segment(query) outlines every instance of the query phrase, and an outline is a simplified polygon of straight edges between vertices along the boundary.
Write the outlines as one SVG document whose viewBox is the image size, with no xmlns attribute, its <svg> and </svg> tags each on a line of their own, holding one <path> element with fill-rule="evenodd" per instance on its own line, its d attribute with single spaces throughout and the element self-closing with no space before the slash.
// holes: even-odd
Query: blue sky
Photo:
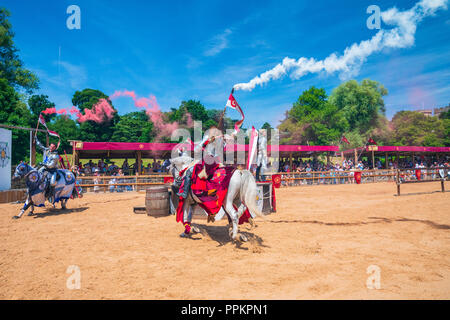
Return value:
<svg viewBox="0 0 450 320">
<path fill-rule="evenodd" d="M 133 1 L 103 0 L 43 1 L 3 0 L 1 5 L 10 10 L 16 45 L 26 66 L 37 74 L 41 81 L 40 93 L 47 94 L 59 109 L 71 107 L 71 98 L 74 92 L 86 88 L 98 89 L 110 95 L 116 90 L 133 90 L 140 96 L 155 95 L 163 111 L 178 107 L 182 100 L 193 99 L 199 100 L 208 108 L 223 109 L 233 84 L 248 81 L 279 63 L 286 57 L 297 59 L 301 57 L 323 59 L 335 52 L 341 55 L 346 47 L 371 38 L 378 30 L 369 30 L 366 25 L 368 5 L 378 4 L 382 11 L 395 6 L 402 10 L 411 8 L 417 1 L 261 1 Z M 390 93 L 385 98 L 388 119 L 399 110 L 412 110 L 448 105 L 450 98 L 450 10 L 446 9 L 425 19 L 418 25 L 413 46 L 409 48 L 385 50 L 369 56 L 354 79 L 359 80 L 368 78 L 382 82 Z M 320 74 L 307 74 L 296 81 L 288 77 L 272 81 L 251 91 L 237 91 L 235 96 L 246 114 L 245 128 L 252 125 L 259 127 L 266 121 L 276 126 L 301 93 L 312 85 L 325 88 L 328 93 L 342 82 L 338 74 Z M 77 4 L 81 10 L 81 30 L 69 30 L 66 26 L 67 6 Z M 121 98 L 113 101 L 121 114 L 136 110 L 131 99 Z M 231 109 L 227 115 L 238 119 L 238 113 Z"/>
</svg>

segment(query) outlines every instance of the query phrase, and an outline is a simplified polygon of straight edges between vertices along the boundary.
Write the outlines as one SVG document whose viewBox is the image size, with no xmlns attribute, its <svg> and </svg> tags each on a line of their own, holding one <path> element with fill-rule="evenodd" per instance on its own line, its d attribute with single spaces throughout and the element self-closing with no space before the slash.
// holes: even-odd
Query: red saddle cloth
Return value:
<svg viewBox="0 0 450 320">
<path fill-rule="evenodd" d="M 213 215 L 217 214 L 222 206 L 229 187 L 230 180 L 236 168 L 229 166 L 221 166 L 216 163 L 210 165 L 204 162 L 197 164 L 193 168 L 191 189 L 193 194 L 202 202 L 198 204 L 206 211 L 208 215 Z M 183 222 L 183 206 L 184 200 L 181 196 L 177 210 L 177 222 Z M 246 223 L 251 216 L 247 208 L 246 210 L 239 220 L 239 224 Z M 204 168 L 207 178 L 203 179 L 198 176 L 203 170 Z M 179 190 L 182 191 L 184 186 L 184 181 Z"/>
<path fill-rule="evenodd" d="M 211 165 L 204 163 L 199 163 L 194 166 L 192 177 L 191 191 L 202 202 L 198 204 L 210 215 L 216 214 L 221 208 L 228 189 L 229 184 L 231 177 L 235 170 L 235 167 L 222 167 L 218 164 L 215 163 Z M 204 168 L 206 172 L 207 178 L 205 179 L 200 178 L 199 175 L 203 170 Z M 182 212 L 182 205 L 179 205 L 179 208 Z M 182 190 L 184 186 L 184 182 L 180 189 Z M 182 197 L 180 202 L 184 202 Z"/>
</svg>

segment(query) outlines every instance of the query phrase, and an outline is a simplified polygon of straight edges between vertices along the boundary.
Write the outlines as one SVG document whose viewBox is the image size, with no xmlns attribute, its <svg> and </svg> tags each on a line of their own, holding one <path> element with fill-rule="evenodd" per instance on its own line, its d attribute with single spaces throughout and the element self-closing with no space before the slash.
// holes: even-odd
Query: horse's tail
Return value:
<svg viewBox="0 0 450 320">
<path fill-rule="evenodd" d="M 247 170 L 241 170 L 242 175 L 241 184 L 240 194 L 241 202 L 244 203 L 251 213 L 264 218 L 264 215 L 259 209 L 256 203 L 257 193 L 257 187 L 256 182 L 251 172 Z"/>
</svg>

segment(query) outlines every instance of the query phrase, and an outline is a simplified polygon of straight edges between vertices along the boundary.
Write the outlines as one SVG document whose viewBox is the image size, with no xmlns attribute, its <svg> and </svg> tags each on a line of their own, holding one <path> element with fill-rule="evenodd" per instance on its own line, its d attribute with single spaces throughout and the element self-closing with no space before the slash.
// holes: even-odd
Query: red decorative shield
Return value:
<svg viewBox="0 0 450 320">
<path fill-rule="evenodd" d="M 174 178 L 172 177 L 164 177 L 164 181 L 165 185 L 167 183 L 172 183 L 174 182 Z"/>
</svg>

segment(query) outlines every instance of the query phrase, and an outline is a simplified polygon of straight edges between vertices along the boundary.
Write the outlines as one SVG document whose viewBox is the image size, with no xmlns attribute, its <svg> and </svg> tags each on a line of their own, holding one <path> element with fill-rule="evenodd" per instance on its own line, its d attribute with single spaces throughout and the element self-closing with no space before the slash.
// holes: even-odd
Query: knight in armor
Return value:
<svg viewBox="0 0 450 320">
<path fill-rule="evenodd" d="M 176 194 L 186 199 L 189 193 L 190 188 L 192 181 L 192 177 L 194 166 L 195 165 L 192 165 L 183 170 L 184 171 L 184 175 L 182 181 L 182 189 Z M 200 151 L 201 150 L 205 151 L 206 147 L 211 143 L 214 142 L 216 137 L 213 134 L 210 138 L 207 134 L 204 139 L 194 148 L 194 153 L 196 153 Z M 180 156 L 185 155 L 185 151 L 180 151 Z M 212 154 L 210 149 L 210 153 L 208 153 L 208 156 L 213 156 L 213 158 L 215 154 Z M 195 164 L 195 162 L 192 163 Z"/>
<path fill-rule="evenodd" d="M 267 169 L 267 142 L 266 131 L 267 130 L 264 129 L 260 130 L 260 134 L 258 136 L 258 146 L 257 163 L 256 181 L 261 181 L 261 177 Z"/>
<path fill-rule="evenodd" d="M 54 189 L 57 183 L 57 172 L 59 161 L 59 156 L 56 145 L 52 143 L 49 147 L 46 147 L 35 137 L 36 144 L 43 152 L 43 161 L 40 165 L 39 171 L 40 173 L 49 177 L 49 188 L 47 191 L 47 196 L 52 197 L 54 196 Z"/>
</svg>

